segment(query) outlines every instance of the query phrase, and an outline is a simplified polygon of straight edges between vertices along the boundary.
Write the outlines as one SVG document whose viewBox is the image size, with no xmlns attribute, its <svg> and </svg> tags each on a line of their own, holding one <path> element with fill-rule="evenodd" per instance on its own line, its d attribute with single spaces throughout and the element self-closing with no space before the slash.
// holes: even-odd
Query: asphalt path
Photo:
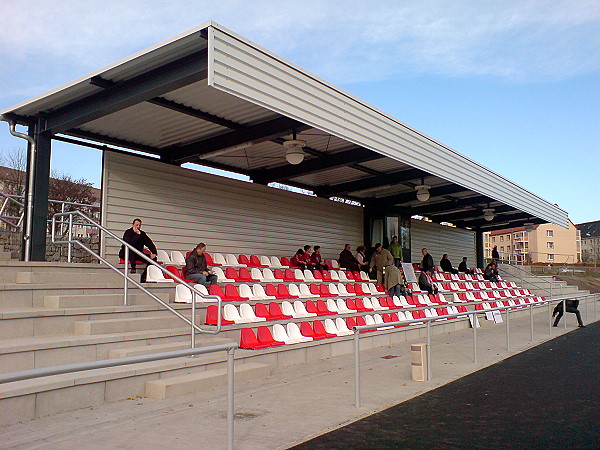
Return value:
<svg viewBox="0 0 600 450">
<path fill-rule="evenodd" d="M 577 328 L 566 334 L 450 383 L 368 417 L 303 443 L 293 448 L 301 449 L 466 448 L 600 449 L 600 321 L 583 328 Z"/>
</svg>

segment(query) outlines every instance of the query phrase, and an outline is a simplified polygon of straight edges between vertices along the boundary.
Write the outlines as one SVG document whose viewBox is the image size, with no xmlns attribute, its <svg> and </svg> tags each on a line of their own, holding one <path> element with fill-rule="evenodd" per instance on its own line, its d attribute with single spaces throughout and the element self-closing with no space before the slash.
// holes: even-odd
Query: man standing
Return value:
<svg viewBox="0 0 600 450">
<path fill-rule="evenodd" d="M 206 245 L 201 242 L 194 249 L 186 258 L 186 277 L 206 286 L 217 283 L 217 277 L 210 269 L 207 265 L 204 253 L 206 249 Z"/>
<path fill-rule="evenodd" d="M 394 259 L 391 253 L 387 250 L 382 247 L 380 243 L 375 244 L 375 250 L 371 258 L 370 269 L 372 270 L 376 266 L 377 274 L 377 283 L 383 283 L 383 272 L 384 268 L 394 264 Z"/>
<path fill-rule="evenodd" d="M 397 236 L 393 236 L 390 244 L 388 248 L 394 259 L 394 263 L 396 267 L 400 267 L 402 260 L 402 246 L 399 244 Z"/>
<path fill-rule="evenodd" d="M 421 263 L 421 267 L 420 267 L 423 272 L 429 273 L 433 273 L 435 269 L 433 259 L 426 248 L 422 248 L 422 250 L 423 258 Z"/>
</svg>

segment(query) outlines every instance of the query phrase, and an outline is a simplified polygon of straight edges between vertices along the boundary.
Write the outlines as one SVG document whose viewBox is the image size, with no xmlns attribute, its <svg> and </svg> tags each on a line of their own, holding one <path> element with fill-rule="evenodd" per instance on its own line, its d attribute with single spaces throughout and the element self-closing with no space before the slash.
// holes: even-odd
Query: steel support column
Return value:
<svg viewBox="0 0 600 450">
<path fill-rule="evenodd" d="M 478 227 L 475 232 L 476 256 L 476 266 L 480 268 L 485 268 L 484 253 L 484 245 L 483 232 Z"/>
<path fill-rule="evenodd" d="M 27 173 L 34 170 L 33 181 L 33 186 L 30 186 L 28 176 L 25 191 L 25 211 L 29 206 L 29 191 L 31 188 L 33 195 L 32 204 L 31 227 L 31 234 L 27 236 L 28 225 L 26 222 L 27 214 L 25 214 L 25 220 L 23 228 L 23 242 L 29 238 L 29 261 L 44 261 L 46 250 L 47 222 L 50 172 L 51 148 L 51 135 L 48 133 L 39 133 L 39 130 L 43 128 L 43 119 L 39 118 L 37 122 L 29 126 L 28 134 L 34 137 L 36 144 L 36 151 L 33 163 L 33 169 L 31 166 L 31 146 L 28 144 Z M 25 244 L 22 247 L 22 259 L 25 259 Z"/>
</svg>

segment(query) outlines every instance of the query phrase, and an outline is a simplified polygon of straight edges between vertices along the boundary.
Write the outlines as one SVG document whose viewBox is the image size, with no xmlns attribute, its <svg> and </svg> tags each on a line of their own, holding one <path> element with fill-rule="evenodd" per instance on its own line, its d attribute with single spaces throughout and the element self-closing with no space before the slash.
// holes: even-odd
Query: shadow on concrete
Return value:
<svg viewBox="0 0 600 450">
<path fill-rule="evenodd" d="M 429 392 L 361 420 L 298 445 L 294 449 L 410 448 L 600 448 L 600 321 L 585 328 L 580 328 Z"/>
</svg>

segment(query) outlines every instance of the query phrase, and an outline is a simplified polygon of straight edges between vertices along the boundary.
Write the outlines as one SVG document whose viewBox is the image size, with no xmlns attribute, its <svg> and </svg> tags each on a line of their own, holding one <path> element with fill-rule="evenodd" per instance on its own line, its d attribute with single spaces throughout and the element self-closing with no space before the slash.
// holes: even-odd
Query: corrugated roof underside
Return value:
<svg viewBox="0 0 600 450">
<path fill-rule="evenodd" d="M 357 144 L 475 191 L 489 196 L 530 214 L 563 226 L 567 226 L 567 216 L 566 212 L 475 162 L 394 120 L 390 117 L 337 90 L 333 87 L 308 75 L 261 49 L 257 48 L 242 38 L 227 30 L 211 27 L 209 31 L 209 84 L 216 88 L 283 114 Z"/>
</svg>

